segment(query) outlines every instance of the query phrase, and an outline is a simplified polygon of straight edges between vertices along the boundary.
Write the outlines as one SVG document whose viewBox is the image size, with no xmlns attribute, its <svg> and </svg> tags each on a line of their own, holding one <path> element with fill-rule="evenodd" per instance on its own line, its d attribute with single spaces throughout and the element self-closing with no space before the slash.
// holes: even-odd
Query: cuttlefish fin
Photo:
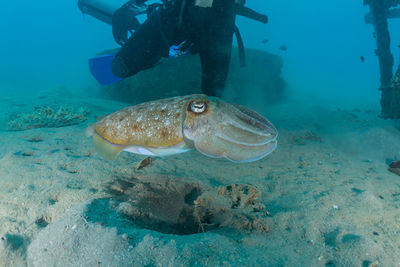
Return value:
<svg viewBox="0 0 400 267">
<path fill-rule="evenodd" d="M 103 138 L 95 132 L 93 134 L 93 140 L 95 149 L 98 154 L 104 158 L 110 160 L 115 160 L 119 153 L 127 147 L 123 146 L 114 145 L 108 142 Z"/>
<path fill-rule="evenodd" d="M 201 153 L 207 156 L 217 158 L 225 158 L 233 162 L 250 162 L 258 160 L 264 157 L 272 152 L 276 148 L 277 144 L 276 140 L 273 140 L 267 143 L 259 145 L 252 145 L 250 146 L 231 142 L 230 140 L 224 140 L 216 135 L 212 137 L 199 138 L 194 142 L 195 148 Z"/>
<path fill-rule="evenodd" d="M 96 124 L 92 124 L 90 125 L 86 128 L 84 132 L 85 136 L 86 137 L 90 137 L 94 135 L 95 125 Z"/>
</svg>

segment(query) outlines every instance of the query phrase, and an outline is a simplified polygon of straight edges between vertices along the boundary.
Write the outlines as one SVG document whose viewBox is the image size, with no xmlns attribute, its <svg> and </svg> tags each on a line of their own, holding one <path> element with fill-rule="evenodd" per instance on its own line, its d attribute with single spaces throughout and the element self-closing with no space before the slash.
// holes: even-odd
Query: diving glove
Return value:
<svg viewBox="0 0 400 267">
<path fill-rule="evenodd" d="M 127 41 L 128 37 L 128 32 L 135 30 L 140 26 L 140 23 L 136 17 L 137 15 L 146 13 L 147 8 L 146 1 L 140 0 L 131 0 L 123 5 L 118 9 L 114 13 L 112 17 L 112 30 L 113 36 L 115 40 L 118 44 L 123 45 Z"/>
</svg>

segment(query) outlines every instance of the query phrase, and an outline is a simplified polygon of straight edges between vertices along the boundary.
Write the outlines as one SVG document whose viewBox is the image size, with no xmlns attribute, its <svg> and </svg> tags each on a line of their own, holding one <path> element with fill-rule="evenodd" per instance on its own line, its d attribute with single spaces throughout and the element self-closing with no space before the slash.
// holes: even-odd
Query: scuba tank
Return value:
<svg viewBox="0 0 400 267">
<path fill-rule="evenodd" d="M 78 0 L 78 6 L 82 13 L 87 14 L 100 20 L 112 26 L 112 17 L 115 11 L 127 2 L 126 0 Z M 135 15 L 145 14 L 147 10 L 147 5 L 143 3 L 146 1 L 129 1 L 129 8 L 133 11 Z"/>
</svg>

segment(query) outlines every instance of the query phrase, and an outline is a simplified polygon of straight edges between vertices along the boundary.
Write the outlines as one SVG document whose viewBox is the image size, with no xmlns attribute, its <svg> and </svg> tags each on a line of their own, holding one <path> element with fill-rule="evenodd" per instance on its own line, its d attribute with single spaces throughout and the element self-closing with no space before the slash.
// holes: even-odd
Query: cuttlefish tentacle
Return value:
<svg viewBox="0 0 400 267">
<path fill-rule="evenodd" d="M 277 136 L 277 132 L 274 126 L 269 121 L 258 114 L 244 107 L 238 105 L 225 107 L 231 111 L 225 114 L 225 118 L 223 118 L 223 122 L 219 124 L 219 129 L 217 136 L 233 143 L 250 146 L 254 146 L 265 145 L 270 142 L 272 138 Z M 246 114 L 242 112 L 246 110 Z"/>
<path fill-rule="evenodd" d="M 203 100 L 207 107 L 206 111 L 199 114 L 188 110 L 183 127 L 183 133 L 184 137 L 192 141 L 196 149 L 200 152 L 208 156 L 217 158 L 222 157 L 235 162 L 247 162 L 257 160 L 269 154 L 276 148 L 277 142 L 277 132 L 274 126 L 266 119 L 257 113 L 239 105 L 232 105 L 221 101 L 216 98 L 211 101 Z"/>
<path fill-rule="evenodd" d="M 211 98 L 204 95 L 188 95 L 190 96 L 177 97 L 144 103 L 123 109 L 105 117 L 86 131 L 87 135 L 93 136 L 94 145 L 97 152 L 106 159 L 115 159 L 121 151 L 125 151 L 152 156 L 162 156 L 185 152 L 193 147 L 203 154 L 212 157 L 223 157 L 235 162 L 245 162 L 257 160 L 269 154 L 277 147 L 277 132 L 274 126 L 266 119 L 254 111 L 239 105 L 226 103 L 216 98 Z"/>
</svg>

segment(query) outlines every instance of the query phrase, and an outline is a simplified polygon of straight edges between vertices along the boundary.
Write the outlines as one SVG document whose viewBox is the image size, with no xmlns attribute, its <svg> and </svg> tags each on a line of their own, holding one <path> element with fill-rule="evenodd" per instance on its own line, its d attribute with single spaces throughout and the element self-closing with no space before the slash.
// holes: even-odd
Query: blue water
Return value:
<svg viewBox="0 0 400 267">
<path fill-rule="evenodd" d="M 246 5 L 269 15 L 270 23 L 265 25 L 239 17 L 238 21 L 246 46 L 265 50 L 282 56 L 285 61 L 283 75 L 291 88 L 306 90 L 328 95 L 339 96 L 346 91 L 347 99 L 349 93 L 375 101 L 380 96 L 377 90 L 379 83 L 379 76 L 377 58 L 374 54 L 375 40 L 372 36 L 373 31 L 372 26 L 364 23 L 363 16 L 369 9 L 362 6 L 362 1 L 351 1 L 341 0 L 328 2 L 315 0 L 304 2 L 292 0 L 262 2 L 249 0 Z M 86 63 L 87 58 L 102 50 L 115 47 L 110 27 L 88 16 L 83 16 L 78 9 L 75 1 L 56 1 L 45 0 L 37 2 L 28 1 L 8 2 L 1 7 L 0 26 L 2 60 L 0 75 L 1 90 L 16 89 L 31 89 L 62 84 L 72 88 L 83 87 L 94 82 L 88 71 Z M 400 21 L 390 20 L 390 27 L 392 34 L 392 48 L 396 65 L 398 62 L 400 37 L 396 31 L 400 26 Z M 288 46 L 288 50 L 284 52 L 278 49 L 282 45 Z M 365 63 L 360 62 L 361 55 L 365 57 Z M 267 44 L 260 43 L 264 39 L 270 40 Z"/>
<path fill-rule="evenodd" d="M 25 1 L 10 2 L 2 8 L 0 22 L 2 26 L 0 32 L 2 39 L 1 49 L 3 57 L 1 71 L 0 82 L 4 88 L 35 90 L 39 87 L 49 87 L 63 84 L 71 88 L 84 86 L 91 81 L 87 65 L 87 59 L 102 50 L 115 47 L 110 27 L 89 17 L 84 17 L 78 9 L 76 1 L 43 1 L 37 2 Z"/>
<path fill-rule="evenodd" d="M 246 48 L 255 48 L 280 56 L 283 60 L 282 76 L 286 83 L 284 100 L 270 105 L 245 86 L 249 101 L 244 101 L 274 123 L 279 133 L 278 148 L 266 158 L 249 164 L 237 164 L 204 156 L 195 151 L 164 158 L 156 158 L 140 170 L 136 168 L 144 157 L 123 152 L 116 161 L 106 161 L 96 153 L 91 140 L 83 137 L 85 128 L 103 116 L 125 107 L 127 103 L 109 100 L 88 70 L 88 59 L 103 51 L 117 47 L 109 26 L 79 11 L 76 0 L 54 0 L 26 1 L 3 1 L 0 11 L 0 101 L 7 108 L 0 107 L 0 252 L 0 266 L 22 266 L 36 255 L 65 256 L 94 248 L 101 250 L 95 255 L 110 255 L 111 262 L 116 250 L 130 259 L 132 247 L 121 251 L 102 247 L 110 237 L 134 247 L 138 262 L 148 266 L 168 266 L 170 258 L 185 266 L 204 265 L 210 260 L 214 265 L 237 266 L 263 266 L 269 260 L 273 266 L 372 266 L 377 262 L 393 266 L 400 260 L 398 234 L 399 185 L 400 166 L 388 170 L 388 164 L 400 160 L 399 132 L 390 120 L 380 119 L 379 67 L 372 25 L 364 24 L 364 15 L 369 11 L 360 0 L 323 1 L 319 0 L 277 0 L 273 1 L 247 0 L 247 6 L 269 16 L 267 26 L 239 16 L 237 20 Z M 119 196 L 132 197 L 127 202 L 143 201 L 150 217 L 155 209 L 167 223 L 171 216 L 186 215 L 172 212 L 175 207 L 194 200 L 202 186 L 216 195 L 206 195 L 220 210 L 232 212 L 231 217 L 220 216 L 221 223 L 231 230 L 213 229 L 204 234 L 196 228 L 188 235 L 175 235 L 177 225 L 166 225 L 174 230 L 165 232 L 165 225 L 156 220 L 146 228 L 146 220 L 138 227 L 119 217 L 113 224 L 111 205 L 104 199 L 110 188 Z M 57 108 L 65 104 L 76 110 L 82 106 L 89 111 L 87 117 L 78 119 L 78 123 L 20 131 L 8 131 L 4 129 L 11 116 L 32 111 L 37 106 Z M 221 187 L 228 196 L 233 186 L 245 184 L 245 192 L 253 186 L 262 193 L 247 209 L 254 208 L 247 214 L 236 213 L 238 204 L 218 207 Z M 71 207 L 92 198 L 105 200 L 99 207 L 93 205 L 92 221 L 63 214 Z M 261 211 L 264 204 L 271 215 L 266 217 L 268 231 L 258 224 L 260 232 L 241 231 L 243 225 L 250 227 L 246 220 L 241 224 L 236 221 Z M 395 71 L 400 62 L 400 20 L 388 20 Z M 28 103 L 32 92 L 44 91 Z M 80 231 L 80 236 L 65 230 L 73 227 Z M 87 228 L 94 232 L 86 243 Z M 86 261 L 90 262 L 92 255 L 85 252 Z M 27 251 L 32 240 L 36 249 Z M 52 217 L 61 219 L 59 225 L 52 221 Z M 47 223 L 57 225 L 48 231 Z M 50 239 L 52 243 L 57 245 L 47 247 Z M 88 91 L 96 94 L 86 97 Z M 8 92 L 17 93 L 13 98 Z"/>
</svg>

